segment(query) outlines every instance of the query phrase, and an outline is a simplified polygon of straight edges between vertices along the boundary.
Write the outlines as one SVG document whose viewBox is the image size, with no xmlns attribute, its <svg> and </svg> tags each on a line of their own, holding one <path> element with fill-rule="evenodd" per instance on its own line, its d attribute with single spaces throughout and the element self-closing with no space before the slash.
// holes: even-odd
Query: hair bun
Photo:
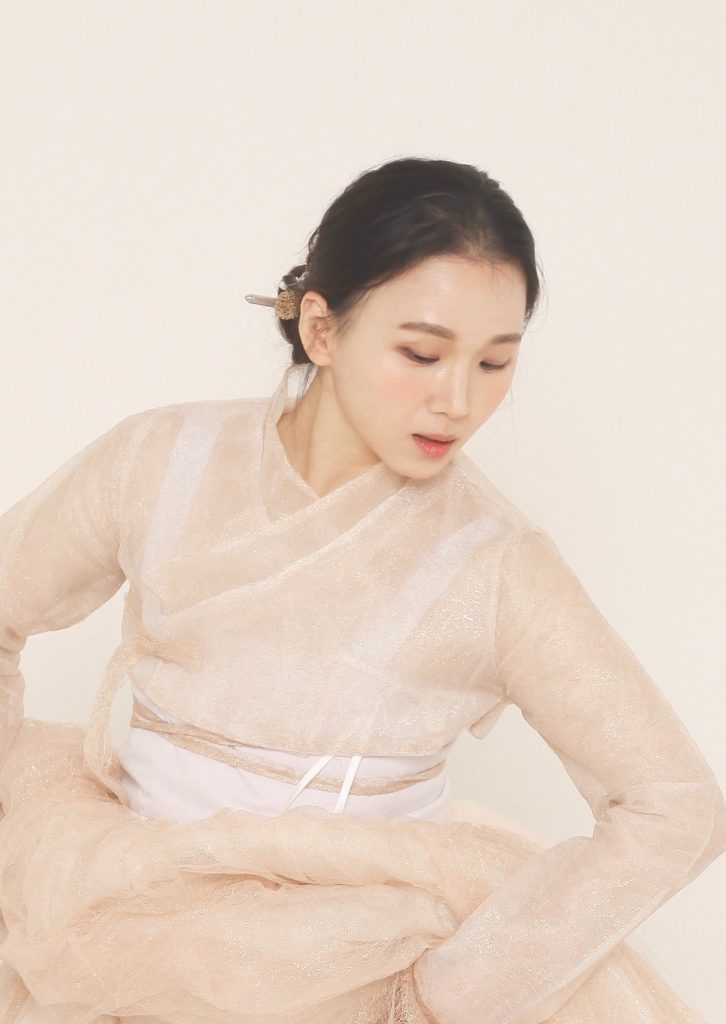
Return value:
<svg viewBox="0 0 726 1024">
<path fill-rule="evenodd" d="M 283 276 L 278 287 L 278 293 L 286 289 L 294 289 L 307 274 L 307 264 L 302 264 L 295 267 L 287 274 Z"/>
</svg>

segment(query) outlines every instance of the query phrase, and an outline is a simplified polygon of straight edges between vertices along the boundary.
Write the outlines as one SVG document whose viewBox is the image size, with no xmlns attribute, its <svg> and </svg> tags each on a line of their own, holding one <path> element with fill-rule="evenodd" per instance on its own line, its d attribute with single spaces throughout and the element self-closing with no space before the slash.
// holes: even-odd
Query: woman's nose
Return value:
<svg viewBox="0 0 726 1024">
<path fill-rule="evenodd" d="M 468 381 L 453 374 L 442 380 L 432 402 L 433 411 L 445 414 L 453 421 L 464 419 L 469 413 Z"/>
</svg>

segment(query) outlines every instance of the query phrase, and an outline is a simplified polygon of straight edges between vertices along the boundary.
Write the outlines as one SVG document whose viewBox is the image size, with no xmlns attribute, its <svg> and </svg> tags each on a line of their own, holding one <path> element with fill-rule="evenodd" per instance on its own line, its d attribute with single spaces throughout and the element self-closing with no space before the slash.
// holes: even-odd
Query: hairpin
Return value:
<svg viewBox="0 0 726 1024">
<path fill-rule="evenodd" d="M 299 313 L 298 302 L 299 298 L 298 294 L 291 286 L 299 283 L 305 276 L 305 271 L 301 275 L 289 274 L 284 276 L 281 283 L 284 287 L 276 297 L 258 295 L 253 293 L 245 295 L 245 299 L 251 303 L 274 307 L 277 316 L 282 320 L 293 319 L 297 317 Z"/>
</svg>

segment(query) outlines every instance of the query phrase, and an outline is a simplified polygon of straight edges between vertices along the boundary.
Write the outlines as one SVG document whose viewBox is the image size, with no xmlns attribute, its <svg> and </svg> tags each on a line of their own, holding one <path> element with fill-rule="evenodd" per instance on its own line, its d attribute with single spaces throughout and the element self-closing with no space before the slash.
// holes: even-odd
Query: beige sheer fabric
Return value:
<svg viewBox="0 0 726 1024">
<path fill-rule="evenodd" d="M 105 1024 L 142 1018 L 150 1024 L 611 1024 L 697 1024 L 699 1018 L 624 937 L 726 850 L 726 803 L 717 781 L 687 730 L 633 653 L 598 611 L 550 537 L 512 504 L 461 451 L 429 482 L 402 478 L 382 463 L 320 498 L 287 462 L 275 424 L 296 392 L 298 367 L 290 367 L 271 398 L 181 403 L 130 415 L 92 442 L 0 518 L 0 902 L 5 927 L 0 952 L 0 1019 L 9 1024 Z M 229 808 L 189 821 L 141 817 L 131 809 L 109 727 L 110 704 L 124 682 L 176 719 L 190 743 L 233 744 L 310 755 L 412 757 L 439 752 L 465 730 L 482 739 L 511 703 L 551 746 L 594 813 L 593 833 L 550 845 L 493 820 L 481 804 L 455 800 L 450 822 L 355 815 L 306 804 L 271 815 Z M 29 635 L 77 623 L 126 584 L 121 642 L 110 660 L 87 728 L 24 718 L 20 654 Z"/>
</svg>

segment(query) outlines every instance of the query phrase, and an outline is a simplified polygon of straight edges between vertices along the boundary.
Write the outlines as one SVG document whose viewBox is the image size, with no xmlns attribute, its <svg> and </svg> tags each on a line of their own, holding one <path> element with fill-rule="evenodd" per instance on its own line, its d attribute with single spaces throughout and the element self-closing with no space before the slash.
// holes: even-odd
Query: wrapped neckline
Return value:
<svg viewBox="0 0 726 1024">
<path fill-rule="evenodd" d="M 262 432 L 260 478 L 261 496 L 266 513 L 271 522 L 304 508 L 321 509 L 341 504 L 350 504 L 362 515 L 408 484 L 409 478 L 395 472 L 382 460 L 324 495 L 319 495 L 291 464 L 277 428 L 283 413 L 294 408 L 299 387 L 307 367 L 299 364 L 289 364 L 267 403 Z M 319 371 L 315 368 L 311 375 L 308 387 Z"/>
</svg>

